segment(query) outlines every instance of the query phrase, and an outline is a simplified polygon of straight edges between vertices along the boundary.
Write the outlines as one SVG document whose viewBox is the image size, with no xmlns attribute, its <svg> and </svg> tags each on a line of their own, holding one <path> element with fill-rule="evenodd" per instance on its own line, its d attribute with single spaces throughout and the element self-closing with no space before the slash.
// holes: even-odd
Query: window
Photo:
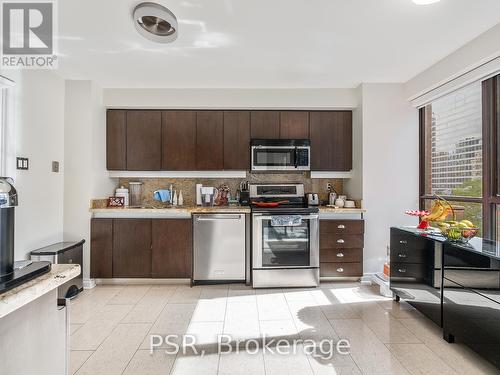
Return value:
<svg viewBox="0 0 500 375">
<path fill-rule="evenodd" d="M 480 82 L 476 82 L 434 101 L 420 110 L 421 136 L 421 181 L 420 185 L 421 206 L 428 208 L 432 199 L 437 195 L 453 203 L 456 219 L 468 219 L 482 227 L 483 215 L 482 209 L 483 195 L 483 147 L 482 114 L 482 91 Z"/>
</svg>

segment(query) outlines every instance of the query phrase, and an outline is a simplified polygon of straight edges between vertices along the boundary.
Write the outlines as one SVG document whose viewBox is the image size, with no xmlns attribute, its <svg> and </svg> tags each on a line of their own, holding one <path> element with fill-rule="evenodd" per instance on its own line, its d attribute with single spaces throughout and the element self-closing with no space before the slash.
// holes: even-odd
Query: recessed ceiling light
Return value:
<svg viewBox="0 0 500 375">
<path fill-rule="evenodd" d="M 152 41 L 162 43 L 166 43 L 174 41 L 177 37 L 178 31 L 178 23 L 174 14 L 165 7 L 159 4 L 150 2 L 145 2 L 136 6 L 133 12 L 133 17 L 135 26 L 139 33 L 146 38 Z"/>
<path fill-rule="evenodd" d="M 439 2 L 441 0 L 412 0 L 415 4 L 420 5 L 427 5 Z"/>
</svg>

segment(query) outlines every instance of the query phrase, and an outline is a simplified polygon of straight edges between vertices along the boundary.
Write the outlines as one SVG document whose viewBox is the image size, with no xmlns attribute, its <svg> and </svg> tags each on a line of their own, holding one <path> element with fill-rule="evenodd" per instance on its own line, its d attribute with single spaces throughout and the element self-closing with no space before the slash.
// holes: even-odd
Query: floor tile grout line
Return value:
<svg viewBox="0 0 500 375">
<path fill-rule="evenodd" d="M 222 335 L 224 332 L 226 322 L 227 310 L 227 309 L 229 297 L 229 286 L 226 291 L 226 297 L 224 313 L 224 318 L 222 328 Z M 217 374 L 219 374 L 220 370 L 220 360 L 221 356 L 219 352 L 218 351 L 217 366 Z"/>
<path fill-rule="evenodd" d="M 96 351 L 92 351 L 92 354 L 88 357 L 87 358 L 78 368 L 77 370 L 70 374 L 68 375 L 72 375 L 74 374 L 76 375 L 78 372 L 84 365 L 92 356 L 95 352 Z M 70 350 L 70 354 L 71 356 L 71 352 Z"/>
<path fill-rule="evenodd" d="M 289 301 L 283 293 L 289 312 L 292 318 L 292 321 L 294 325 L 298 335 L 301 340 L 302 338 L 300 334 L 299 329 L 297 325 L 295 320 L 294 315 L 290 307 Z M 304 353 L 304 355 L 306 358 L 308 364 L 311 371 L 311 374 L 314 375 L 315 373 L 314 369 L 311 362 L 311 358 L 309 358 L 309 356 Z M 313 299 L 314 301 L 314 298 L 311 294 L 311 296 Z M 310 294 L 309 290 L 308 293 Z"/>
</svg>

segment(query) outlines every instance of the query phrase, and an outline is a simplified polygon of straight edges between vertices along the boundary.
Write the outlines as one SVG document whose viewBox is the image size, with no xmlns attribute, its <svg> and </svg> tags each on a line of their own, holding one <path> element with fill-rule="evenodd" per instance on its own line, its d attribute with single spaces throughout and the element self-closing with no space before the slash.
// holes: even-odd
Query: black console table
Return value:
<svg viewBox="0 0 500 375">
<path fill-rule="evenodd" d="M 500 368 L 500 243 L 476 238 L 472 239 L 469 244 L 450 243 L 441 236 L 429 235 L 410 227 L 393 227 L 391 231 L 391 272 L 390 283 L 397 300 L 402 299 L 406 301 L 443 328 L 444 339 L 450 342 L 460 342 L 467 345 Z"/>
</svg>

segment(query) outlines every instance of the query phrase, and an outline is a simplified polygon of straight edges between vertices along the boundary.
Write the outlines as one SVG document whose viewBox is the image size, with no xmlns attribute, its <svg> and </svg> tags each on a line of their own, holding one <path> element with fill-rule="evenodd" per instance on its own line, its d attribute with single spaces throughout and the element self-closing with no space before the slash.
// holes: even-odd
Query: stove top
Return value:
<svg viewBox="0 0 500 375">
<path fill-rule="evenodd" d="M 260 213 L 281 214 L 303 214 L 316 213 L 320 211 L 318 207 L 299 206 L 285 205 L 281 205 L 283 206 L 273 207 L 274 208 L 268 207 L 258 207 L 252 206 L 251 210 L 253 214 L 254 213 Z"/>
<path fill-rule="evenodd" d="M 51 267 L 51 262 L 45 261 L 40 261 L 38 262 L 33 262 L 29 264 L 22 268 L 15 269 L 13 273 L 9 275 L 0 278 L 0 294 L 23 284 L 33 279 L 50 271 Z"/>
</svg>

